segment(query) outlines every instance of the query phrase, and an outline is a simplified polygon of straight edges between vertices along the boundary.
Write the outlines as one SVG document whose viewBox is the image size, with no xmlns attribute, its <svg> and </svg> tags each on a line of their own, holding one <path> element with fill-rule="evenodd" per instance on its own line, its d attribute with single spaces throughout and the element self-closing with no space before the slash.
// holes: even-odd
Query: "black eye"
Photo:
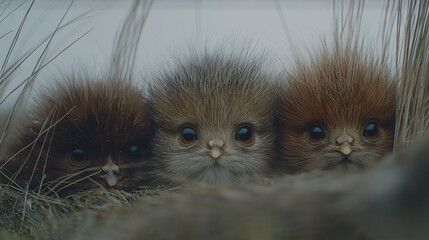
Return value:
<svg viewBox="0 0 429 240">
<path fill-rule="evenodd" d="M 130 145 L 129 152 L 131 153 L 135 153 L 139 151 L 139 147 L 136 145 L 132 145 L 131 147 Z"/>
<path fill-rule="evenodd" d="M 69 159 L 72 164 L 72 165 L 77 166 L 82 166 L 86 163 L 88 159 L 87 154 L 85 151 L 85 150 L 78 148 L 74 149 L 69 153 Z"/>
<path fill-rule="evenodd" d="M 140 147 L 137 145 L 131 145 L 128 149 L 129 156 L 130 155 L 136 157 L 138 157 L 140 154 Z"/>
<path fill-rule="evenodd" d="M 373 121 L 370 121 L 370 122 L 366 124 L 364 128 L 364 132 L 363 135 L 370 140 L 376 140 L 379 138 L 380 134 L 379 126 L 378 126 L 377 122 Z"/>
<path fill-rule="evenodd" d="M 252 129 L 248 126 L 242 126 L 241 128 L 240 126 L 236 133 L 236 140 L 237 140 L 243 143 L 248 144 L 252 143 L 253 142 L 253 138 Z"/>
<path fill-rule="evenodd" d="M 191 127 L 186 127 L 182 129 L 181 134 L 181 140 L 185 145 L 190 144 L 194 142 L 197 138 L 197 135 L 195 130 Z"/>
<path fill-rule="evenodd" d="M 308 134 L 309 140 L 313 143 L 320 143 L 325 137 L 325 133 L 322 127 L 318 125 L 314 125 L 309 128 L 309 130 Z"/>
</svg>

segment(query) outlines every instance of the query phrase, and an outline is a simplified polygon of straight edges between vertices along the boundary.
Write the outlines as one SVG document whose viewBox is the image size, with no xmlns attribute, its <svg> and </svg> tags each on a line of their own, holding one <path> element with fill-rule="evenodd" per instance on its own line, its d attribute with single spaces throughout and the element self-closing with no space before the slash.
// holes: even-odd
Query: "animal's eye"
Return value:
<svg viewBox="0 0 429 240">
<path fill-rule="evenodd" d="M 252 128 L 248 126 L 243 126 L 239 127 L 236 133 L 236 134 L 235 138 L 240 142 L 246 144 L 251 144 L 253 141 L 253 137 Z"/>
<path fill-rule="evenodd" d="M 128 153 L 129 155 L 134 157 L 138 157 L 140 153 L 140 147 L 137 145 L 135 144 L 128 147 Z"/>
<path fill-rule="evenodd" d="M 85 151 L 85 150 L 78 148 L 74 149 L 69 153 L 69 159 L 72 165 L 77 166 L 82 166 L 87 162 L 88 158 L 87 154 Z"/>
<path fill-rule="evenodd" d="M 311 143 L 320 143 L 325 137 L 325 132 L 322 126 L 318 125 L 312 125 L 309 129 L 308 133 L 308 137 Z"/>
<path fill-rule="evenodd" d="M 190 127 L 185 127 L 181 130 L 181 134 L 180 136 L 182 143 L 184 143 L 186 145 L 192 144 L 197 138 L 197 134 L 194 128 Z"/>
<path fill-rule="evenodd" d="M 379 126 L 378 125 L 376 121 L 370 121 L 365 125 L 363 134 L 367 139 L 372 140 L 376 140 L 379 138 L 380 134 Z"/>
</svg>

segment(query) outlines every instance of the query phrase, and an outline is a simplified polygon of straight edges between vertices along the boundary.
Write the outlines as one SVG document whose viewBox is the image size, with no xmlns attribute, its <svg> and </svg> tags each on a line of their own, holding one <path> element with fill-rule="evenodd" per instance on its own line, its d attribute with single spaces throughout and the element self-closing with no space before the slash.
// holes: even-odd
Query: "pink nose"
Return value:
<svg viewBox="0 0 429 240">
<path fill-rule="evenodd" d="M 338 137 L 337 137 L 336 141 L 337 145 L 343 145 L 341 144 L 346 143 L 353 144 L 354 140 L 355 139 L 344 131 L 343 134 Z"/>
<path fill-rule="evenodd" d="M 110 156 L 108 156 L 106 164 L 102 167 L 102 171 L 106 173 L 104 176 L 103 176 L 106 181 L 108 185 L 112 187 L 116 185 L 119 180 L 119 178 L 117 174 L 119 173 L 119 166 L 114 163 L 113 162 Z"/>
<path fill-rule="evenodd" d="M 209 153 L 212 157 L 216 159 L 220 157 L 222 155 L 222 151 L 225 144 L 224 141 L 218 138 L 215 138 L 211 140 L 208 142 L 209 149 L 210 147 Z"/>
<path fill-rule="evenodd" d="M 213 139 L 208 142 L 208 146 L 211 148 L 216 147 L 223 148 L 224 144 L 225 145 L 224 141 L 218 138 L 215 138 Z"/>
<path fill-rule="evenodd" d="M 343 134 L 338 137 L 337 136 L 336 143 L 338 146 L 336 149 L 336 150 L 341 152 L 345 155 L 348 155 L 354 150 L 352 146 L 354 142 L 354 138 L 348 134 L 344 130 Z"/>
</svg>

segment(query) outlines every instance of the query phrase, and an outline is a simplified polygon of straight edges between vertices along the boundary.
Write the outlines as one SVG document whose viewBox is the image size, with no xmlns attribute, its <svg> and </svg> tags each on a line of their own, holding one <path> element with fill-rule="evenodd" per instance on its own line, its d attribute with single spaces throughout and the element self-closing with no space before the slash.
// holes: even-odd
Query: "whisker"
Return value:
<svg viewBox="0 0 429 240">
<path fill-rule="evenodd" d="M 91 178 L 89 178 L 89 180 L 100 187 L 101 189 L 106 190 L 100 183 Z"/>
<path fill-rule="evenodd" d="M 74 177 L 86 172 L 93 171 L 101 172 L 101 170 L 97 167 L 91 167 L 93 168 L 88 168 L 80 171 L 78 172 L 68 174 L 60 177 L 54 180 L 49 182 L 48 186 L 55 182 L 59 182 L 52 188 L 55 189 L 59 185 Z"/>
<path fill-rule="evenodd" d="M 71 183 L 63 187 L 56 191 L 59 192 L 64 189 L 83 180 L 84 180 L 93 176 L 100 173 L 101 171 L 101 170 L 99 171 L 94 173 L 82 178 Z M 52 189 L 55 190 L 55 188 Z"/>
</svg>

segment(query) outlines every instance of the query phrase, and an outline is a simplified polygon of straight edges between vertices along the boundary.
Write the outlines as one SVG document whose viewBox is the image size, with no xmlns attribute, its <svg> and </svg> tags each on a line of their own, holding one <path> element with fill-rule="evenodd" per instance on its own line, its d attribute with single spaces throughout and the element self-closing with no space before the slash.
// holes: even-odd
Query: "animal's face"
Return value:
<svg viewBox="0 0 429 240">
<path fill-rule="evenodd" d="M 133 124 L 135 115 L 129 114 L 130 119 L 122 119 L 123 115 L 118 118 L 107 115 L 100 119 L 96 122 L 92 122 L 91 118 L 74 118 L 73 112 L 69 112 L 69 116 L 66 116 L 52 128 L 53 134 L 52 142 L 49 148 L 49 154 L 47 160 L 47 177 L 45 181 L 50 182 L 49 186 L 55 190 L 68 187 L 73 188 L 82 188 L 102 186 L 106 188 L 131 189 L 142 183 L 149 179 L 151 166 L 150 159 L 150 154 L 148 144 L 148 130 L 145 122 Z M 48 149 L 39 145 L 39 149 L 44 149 L 46 153 Z"/>
<path fill-rule="evenodd" d="M 324 55 L 308 66 L 299 66 L 293 74 L 288 75 L 286 83 L 280 96 L 278 115 L 280 136 L 279 141 L 282 159 L 287 168 L 291 172 L 314 169 L 333 169 L 343 171 L 352 171 L 363 168 L 369 168 L 375 166 L 383 156 L 391 152 L 393 147 L 395 103 L 395 84 L 381 67 L 368 65 L 360 60 L 357 56 L 350 52 L 350 55 Z"/>
<path fill-rule="evenodd" d="M 155 137 L 154 153 L 165 169 L 165 176 L 170 179 L 181 181 L 199 181 L 215 183 L 238 181 L 261 175 L 267 171 L 273 154 L 273 106 L 274 98 L 268 77 L 262 74 L 258 65 L 235 59 L 217 59 L 213 56 L 205 56 L 205 58 L 194 60 L 188 65 L 180 66 L 176 73 L 168 73 L 160 77 L 152 92 L 153 116 L 158 127 Z"/>
<path fill-rule="evenodd" d="M 167 172 L 177 179 L 184 179 L 214 183 L 226 182 L 251 176 L 257 176 L 263 174 L 267 169 L 271 155 L 272 141 L 273 143 L 271 129 L 267 129 L 264 125 L 265 123 L 260 121 L 255 118 L 250 111 L 239 117 L 238 117 L 231 111 L 229 116 L 223 116 L 222 112 L 212 113 L 214 115 L 218 114 L 219 118 L 218 121 L 209 120 L 205 115 L 198 115 L 199 119 L 182 117 L 175 119 L 174 124 L 159 130 L 156 135 L 156 151 L 162 154 L 162 160 L 166 167 Z M 225 110 L 230 107 L 225 105 Z"/>
<path fill-rule="evenodd" d="M 391 122 L 386 123 L 389 125 L 382 124 L 378 119 L 369 119 L 349 124 L 345 122 L 333 124 L 325 124 L 321 122 L 311 122 L 301 129 L 290 129 L 288 134 L 282 141 L 288 141 L 287 146 L 289 152 L 290 162 L 290 168 L 298 171 L 302 170 L 319 169 L 331 169 L 345 172 L 374 167 L 385 154 L 391 151 L 393 140 L 393 126 Z"/>
<path fill-rule="evenodd" d="M 57 191 L 98 187 L 125 189 L 131 189 L 145 183 L 154 178 L 153 167 L 151 160 L 150 141 L 151 133 L 153 128 L 147 114 L 148 107 L 139 91 L 127 83 L 105 82 L 89 83 L 71 82 L 59 89 L 54 93 L 44 96 L 39 103 L 29 125 L 23 131 L 12 148 L 11 156 L 21 151 L 10 160 L 10 165 L 5 167 L 12 173 L 19 172 L 15 177 L 20 183 L 31 181 L 32 186 L 43 185 L 43 189 L 48 189 Z"/>
</svg>

